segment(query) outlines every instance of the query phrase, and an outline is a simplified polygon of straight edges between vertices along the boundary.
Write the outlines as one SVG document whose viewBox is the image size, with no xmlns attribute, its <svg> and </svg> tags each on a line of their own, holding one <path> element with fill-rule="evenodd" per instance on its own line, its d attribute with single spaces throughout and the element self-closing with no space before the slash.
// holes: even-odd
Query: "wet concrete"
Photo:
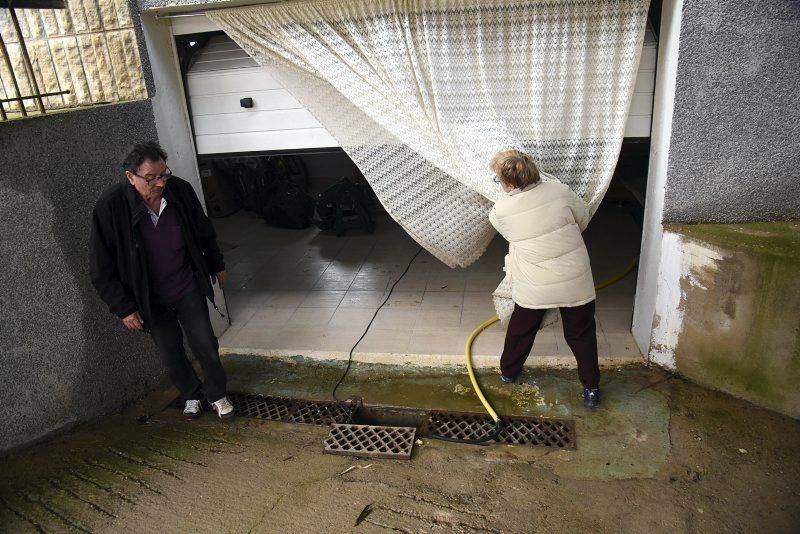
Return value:
<svg viewBox="0 0 800 534">
<path fill-rule="evenodd" d="M 651 477 L 665 461 L 669 450 L 668 424 L 669 412 L 666 399 L 649 388 L 643 389 L 641 385 L 659 379 L 659 373 L 638 367 L 622 367 L 606 372 L 603 383 L 604 410 L 587 414 L 582 403 L 582 392 L 573 370 L 548 370 L 544 372 L 526 369 L 519 383 L 512 385 L 501 384 L 494 370 L 478 370 L 478 376 L 485 395 L 495 410 L 502 415 L 539 416 L 574 419 L 580 447 L 559 470 L 574 476 L 594 479 Z M 340 399 L 358 397 L 366 404 L 484 413 L 484 409 L 474 393 L 465 369 L 459 367 L 434 369 L 355 364 L 337 393 Z M 329 400 L 333 386 L 341 375 L 341 364 L 316 361 L 297 357 L 286 365 L 276 365 L 274 360 L 248 356 L 228 357 L 226 365 L 233 371 L 231 390 L 319 400 Z"/>
<path fill-rule="evenodd" d="M 579 529 L 597 531 L 749 531 L 793 532 L 800 523 L 797 501 L 800 496 L 799 422 L 643 367 L 608 370 L 603 376 L 604 406 L 597 412 L 584 412 L 573 370 L 527 370 L 521 385 L 501 385 L 492 371 L 480 372 L 485 391 L 498 412 L 507 415 L 548 415 L 575 420 L 579 449 L 570 451 L 520 446 L 474 446 L 445 443 L 423 438 L 410 461 L 362 460 L 321 454 L 326 429 L 241 418 L 225 425 L 209 414 L 194 422 L 183 421 L 176 409 L 165 409 L 174 392 L 163 391 L 120 414 L 86 424 L 71 433 L 0 460 L 0 530 L 15 532 L 44 530 L 269 532 L 430 531 L 547 532 Z M 373 365 L 355 365 L 340 391 L 340 397 L 361 396 L 365 403 L 469 411 L 481 411 L 462 369 L 413 369 Z M 235 355 L 226 359 L 233 390 L 326 400 L 342 369 L 341 364 L 295 359 L 287 362 Z M 371 511 L 356 528 L 356 519 L 369 504 Z"/>
</svg>

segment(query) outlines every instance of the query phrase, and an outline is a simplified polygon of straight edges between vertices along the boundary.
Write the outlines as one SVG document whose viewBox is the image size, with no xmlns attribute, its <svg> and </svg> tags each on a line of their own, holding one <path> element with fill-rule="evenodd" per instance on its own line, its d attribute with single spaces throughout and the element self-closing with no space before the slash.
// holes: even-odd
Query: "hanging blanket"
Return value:
<svg viewBox="0 0 800 534">
<path fill-rule="evenodd" d="M 607 188 L 617 162 L 642 47 L 649 0 L 311 0 L 210 11 L 207 16 L 280 81 L 338 141 L 369 182 L 388 213 L 422 246 L 450 267 L 466 267 L 483 253 L 495 233 L 486 216 L 494 200 L 503 194 L 486 165 L 497 150 L 516 149 L 531 153 L 544 172 L 573 188 L 594 213 Z M 510 314 L 510 281 L 506 278 L 494 295 L 501 319 Z"/>
</svg>

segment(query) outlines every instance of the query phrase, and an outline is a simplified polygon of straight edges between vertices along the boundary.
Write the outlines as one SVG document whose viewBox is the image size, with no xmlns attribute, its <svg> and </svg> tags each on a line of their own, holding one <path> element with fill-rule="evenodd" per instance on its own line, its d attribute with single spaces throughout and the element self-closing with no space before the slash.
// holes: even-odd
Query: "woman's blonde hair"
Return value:
<svg viewBox="0 0 800 534">
<path fill-rule="evenodd" d="M 501 181 L 513 187 L 521 189 L 540 181 L 540 173 L 532 157 L 525 153 L 515 150 L 500 151 L 491 159 L 489 167 L 497 176 Z"/>
</svg>

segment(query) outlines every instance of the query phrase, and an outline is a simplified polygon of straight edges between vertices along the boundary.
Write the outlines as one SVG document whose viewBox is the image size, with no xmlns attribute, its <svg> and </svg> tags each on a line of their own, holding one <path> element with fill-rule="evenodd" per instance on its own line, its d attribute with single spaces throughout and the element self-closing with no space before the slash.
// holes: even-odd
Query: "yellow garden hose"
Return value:
<svg viewBox="0 0 800 534">
<path fill-rule="evenodd" d="M 465 346 L 465 356 L 467 369 L 471 383 L 478 397 L 485 409 L 495 422 L 499 426 L 500 418 L 485 397 L 481 389 L 475 376 L 472 364 L 472 346 L 474 341 L 481 332 L 499 320 L 499 316 L 495 315 L 482 323 L 474 329 L 467 339 Z M 599 290 L 608 287 L 618 282 L 624 278 L 634 269 L 638 262 L 637 256 L 623 272 L 618 275 L 595 286 L 595 290 Z"/>
<path fill-rule="evenodd" d="M 625 270 L 615 277 L 600 283 L 595 286 L 595 290 L 600 290 L 610 286 L 620 281 L 628 275 L 635 268 L 638 263 L 638 255 L 626 268 Z"/>
<path fill-rule="evenodd" d="M 466 365 L 471 383 L 479 399 L 486 410 L 497 424 L 500 419 L 483 394 L 475 376 L 472 364 L 471 348 L 476 337 L 485 329 L 499 320 L 499 316 L 495 315 L 482 323 L 475 329 L 471 333 L 468 338 L 465 345 Z"/>
</svg>

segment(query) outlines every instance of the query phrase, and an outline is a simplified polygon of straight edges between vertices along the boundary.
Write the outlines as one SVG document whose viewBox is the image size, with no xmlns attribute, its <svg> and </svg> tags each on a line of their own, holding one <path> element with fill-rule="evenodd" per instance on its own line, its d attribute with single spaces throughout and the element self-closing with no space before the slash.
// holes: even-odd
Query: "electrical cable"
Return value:
<svg viewBox="0 0 800 534">
<path fill-rule="evenodd" d="M 348 362 L 344 372 L 332 391 L 332 396 L 334 400 L 339 401 L 336 395 L 337 390 L 347 375 L 352 365 L 353 353 L 356 348 L 365 337 L 376 318 L 378 313 L 388 301 L 392 294 L 396 286 L 402 279 L 408 271 L 414 261 L 422 251 L 422 247 L 420 247 L 408 263 L 405 269 L 391 287 L 386 297 L 376 310 L 361 336 L 349 351 Z"/>
</svg>

